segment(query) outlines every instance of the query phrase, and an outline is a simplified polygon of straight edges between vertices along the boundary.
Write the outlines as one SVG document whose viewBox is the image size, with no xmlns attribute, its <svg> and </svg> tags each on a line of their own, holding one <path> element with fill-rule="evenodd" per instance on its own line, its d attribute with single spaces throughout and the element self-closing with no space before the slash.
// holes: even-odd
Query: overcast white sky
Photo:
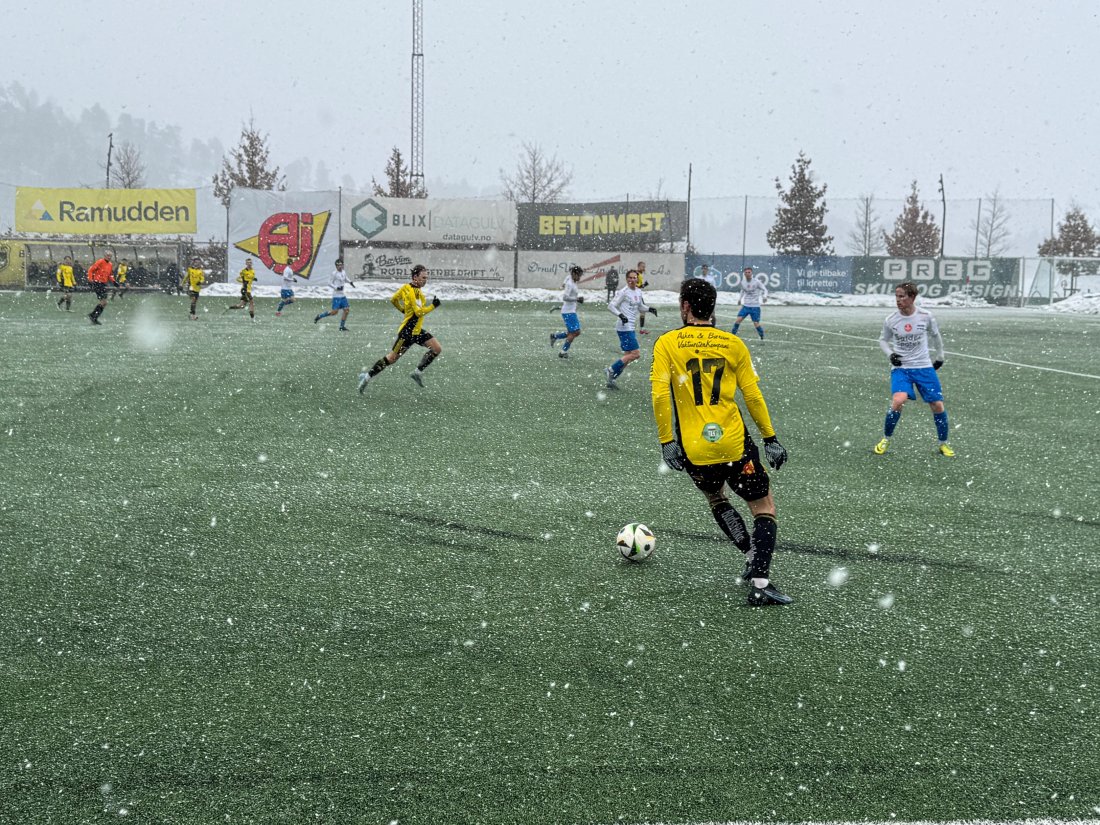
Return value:
<svg viewBox="0 0 1100 825">
<path fill-rule="evenodd" d="M 772 195 L 776 176 L 785 181 L 799 150 L 805 150 L 832 197 L 903 198 L 913 178 L 934 203 L 941 172 L 950 198 L 981 197 L 999 187 L 1003 196 L 1099 204 L 1096 161 L 1100 114 L 1093 92 L 1100 67 L 1100 23 L 1096 3 L 959 0 L 906 3 L 847 0 L 748 3 L 732 0 L 599 2 L 486 0 L 477 3 L 425 0 L 426 174 L 429 185 L 466 183 L 472 194 L 498 191 L 500 167 L 512 169 L 523 140 L 535 141 L 573 167 L 575 199 L 687 195 L 687 164 L 694 163 L 693 196 Z M 52 99 L 73 115 L 98 101 L 113 118 L 120 112 L 183 127 L 185 138 L 217 138 L 232 146 L 250 110 L 270 138 L 273 160 L 284 167 L 298 156 L 325 161 L 335 181 L 346 173 L 362 183 L 378 177 L 393 144 L 408 152 L 410 137 L 411 2 L 404 0 L 293 2 L 287 0 L 175 3 L 100 0 L 87 3 L 17 0 L 4 6 L 0 75 Z"/>
</svg>

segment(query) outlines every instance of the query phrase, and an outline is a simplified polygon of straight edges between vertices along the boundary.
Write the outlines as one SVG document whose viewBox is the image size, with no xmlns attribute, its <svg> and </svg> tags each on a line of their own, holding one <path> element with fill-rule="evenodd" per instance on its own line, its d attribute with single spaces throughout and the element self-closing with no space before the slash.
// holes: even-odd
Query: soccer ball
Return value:
<svg viewBox="0 0 1100 825">
<path fill-rule="evenodd" d="M 655 547 L 655 537 L 653 533 L 646 525 L 638 523 L 631 523 L 626 525 L 619 531 L 616 541 L 617 548 L 624 559 L 634 562 L 639 562 L 643 561 L 651 556 Z"/>
</svg>

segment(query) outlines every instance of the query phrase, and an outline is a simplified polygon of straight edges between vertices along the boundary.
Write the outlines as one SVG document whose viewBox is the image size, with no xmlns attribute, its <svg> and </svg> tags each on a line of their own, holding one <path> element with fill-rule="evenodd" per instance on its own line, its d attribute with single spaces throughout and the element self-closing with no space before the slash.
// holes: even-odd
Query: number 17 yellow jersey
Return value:
<svg viewBox="0 0 1100 825">
<path fill-rule="evenodd" d="M 748 410 L 764 438 L 775 435 L 766 405 L 757 385 L 759 379 L 746 346 L 737 336 L 712 326 L 689 325 L 665 333 L 655 340 L 650 380 L 654 415 L 661 444 L 677 439 L 690 462 L 701 466 L 739 460 L 744 453 L 746 429 L 736 397 L 739 389 Z"/>
</svg>

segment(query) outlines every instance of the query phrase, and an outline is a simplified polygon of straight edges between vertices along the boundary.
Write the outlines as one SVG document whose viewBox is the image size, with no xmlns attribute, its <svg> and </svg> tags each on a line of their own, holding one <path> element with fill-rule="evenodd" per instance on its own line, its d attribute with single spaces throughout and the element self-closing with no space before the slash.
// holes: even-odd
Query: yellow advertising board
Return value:
<svg viewBox="0 0 1100 825">
<path fill-rule="evenodd" d="M 74 189 L 17 187 L 15 231 L 31 233 L 103 235 L 122 234 L 194 234 L 196 230 L 196 193 L 194 189 Z"/>
</svg>

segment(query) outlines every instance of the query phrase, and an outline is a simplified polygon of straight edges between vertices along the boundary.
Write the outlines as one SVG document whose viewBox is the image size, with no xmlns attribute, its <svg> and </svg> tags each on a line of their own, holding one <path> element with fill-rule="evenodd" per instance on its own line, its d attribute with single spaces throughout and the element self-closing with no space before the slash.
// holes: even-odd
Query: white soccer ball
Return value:
<svg viewBox="0 0 1100 825">
<path fill-rule="evenodd" d="M 653 554 L 655 546 L 655 537 L 652 531 L 646 525 L 639 523 L 631 523 L 626 525 L 619 531 L 616 541 L 617 548 L 624 559 L 633 562 L 642 562 Z"/>
</svg>

